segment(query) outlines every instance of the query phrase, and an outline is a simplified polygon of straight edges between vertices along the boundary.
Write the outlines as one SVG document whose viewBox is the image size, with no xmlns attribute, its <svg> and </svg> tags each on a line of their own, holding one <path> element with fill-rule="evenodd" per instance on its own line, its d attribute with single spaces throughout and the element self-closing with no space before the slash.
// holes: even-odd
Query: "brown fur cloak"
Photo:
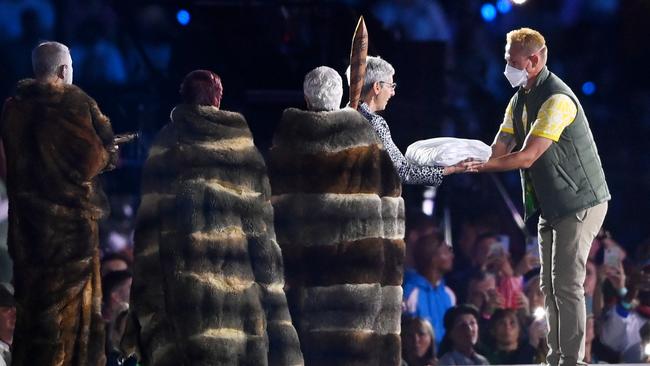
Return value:
<svg viewBox="0 0 650 366">
<path fill-rule="evenodd" d="M 306 365 L 387 365 L 396 366 L 400 364 L 400 323 L 404 250 L 404 204 L 401 196 L 401 184 L 390 159 L 371 127 L 361 114 L 351 109 L 329 112 L 312 112 L 286 109 L 275 135 L 269 158 L 269 174 L 272 188 L 278 240 L 284 256 L 290 309 L 299 334 Z"/>
<path fill-rule="evenodd" d="M 170 365 L 198 366 L 203 365 L 303 365 L 297 334 L 291 322 L 284 291 L 283 266 L 280 249 L 275 240 L 269 183 L 263 158 L 255 147 L 248 125 L 242 115 L 208 106 L 179 105 L 171 112 L 171 121 L 159 134 L 150 151 L 143 173 L 142 202 L 138 212 L 135 237 L 135 272 L 132 292 L 132 310 L 139 327 L 139 343 L 144 364 L 149 366 Z"/>
<path fill-rule="evenodd" d="M 101 317 L 101 293 L 98 248 L 98 221 L 105 213 L 105 197 L 95 178 L 113 158 L 107 149 L 112 146 L 113 135 L 109 120 L 100 111 L 95 101 L 76 86 L 44 84 L 28 79 L 18 83 L 16 95 L 6 101 L 2 115 L 1 132 L 7 159 L 7 184 L 9 200 L 9 226 L 8 247 L 14 262 L 15 295 L 17 303 L 17 320 L 12 351 L 13 365 L 70 365 L 87 366 L 104 365 L 104 324 Z"/>
</svg>

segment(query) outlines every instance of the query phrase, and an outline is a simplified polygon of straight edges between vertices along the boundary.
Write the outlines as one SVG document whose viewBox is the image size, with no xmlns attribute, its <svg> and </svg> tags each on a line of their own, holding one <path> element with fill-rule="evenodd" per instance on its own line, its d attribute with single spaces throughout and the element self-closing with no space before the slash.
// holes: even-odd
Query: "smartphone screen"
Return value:
<svg viewBox="0 0 650 366">
<path fill-rule="evenodd" d="M 497 238 L 498 241 L 501 245 L 503 249 L 506 253 L 509 253 L 510 249 L 510 239 L 508 235 L 505 235 L 501 234 L 503 235 L 498 235 Z"/>
<path fill-rule="evenodd" d="M 539 249 L 538 238 L 536 237 L 531 237 L 531 238 L 527 240 L 526 247 L 526 253 L 538 258 L 539 258 L 540 254 L 539 253 Z"/>
<path fill-rule="evenodd" d="M 620 251 L 618 248 L 614 247 L 607 247 L 606 249 L 605 247 L 604 258 L 604 264 L 613 267 L 618 267 L 620 263 L 621 259 Z"/>
<path fill-rule="evenodd" d="M 498 256 L 505 255 L 509 253 L 510 240 L 508 235 L 497 235 L 495 241 L 490 245 L 489 252 L 488 256 Z"/>
<path fill-rule="evenodd" d="M 489 250 L 488 257 L 498 256 L 502 256 L 506 254 L 506 252 L 501 242 L 499 241 L 494 241 L 490 246 Z"/>
</svg>

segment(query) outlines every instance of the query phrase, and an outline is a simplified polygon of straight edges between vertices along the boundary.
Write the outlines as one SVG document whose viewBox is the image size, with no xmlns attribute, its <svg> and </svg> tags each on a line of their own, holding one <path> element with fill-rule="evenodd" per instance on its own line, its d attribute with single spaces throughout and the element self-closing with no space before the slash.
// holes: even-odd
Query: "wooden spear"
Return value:
<svg viewBox="0 0 650 366">
<path fill-rule="evenodd" d="M 349 106 L 354 109 L 357 109 L 361 98 L 361 92 L 363 87 L 366 71 L 366 61 L 368 50 L 368 33 L 363 16 L 361 16 L 356 27 L 352 42 L 350 57 L 350 77 L 349 100 Z"/>
</svg>

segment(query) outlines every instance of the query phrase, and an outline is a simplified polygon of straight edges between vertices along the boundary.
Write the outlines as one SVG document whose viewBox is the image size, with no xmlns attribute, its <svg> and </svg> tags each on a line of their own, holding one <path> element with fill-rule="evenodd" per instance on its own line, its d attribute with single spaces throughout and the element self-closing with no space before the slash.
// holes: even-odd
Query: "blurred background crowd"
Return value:
<svg viewBox="0 0 650 366">
<path fill-rule="evenodd" d="M 223 109 L 239 111 L 246 116 L 260 151 L 265 152 L 284 108 L 303 107 L 302 81 L 306 72 L 322 64 L 342 72 L 348 67 L 351 36 L 359 16 L 364 15 L 369 31 L 369 55 L 380 55 L 395 67 L 396 94 L 385 113 L 395 141 L 402 151 L 413 141 L 432 137 L 451 136 L 492 141 L 513 91 L 503 75 L 505 34 L 512 29 L 528 25 L 545 35 L 549 51 L 549 69 L 559 75 L 577 93 L 590 121 L 613 197 L 602 232 L 593 243 L 585 288 L 588 298 L 588 361 L 612 363 L 648 361 L 643 349 L 650 340 L 650 224 L 650 155 L 645 148 L 650 131 L 650 73 L 642 71 L 650 48 L 650 35 L 645 21 L 650 18 L 649 0 L 243 0 L 147 1 L 95 0 L 0 0 L 0 98 L 10 97 L 17 80 L 31 76 L 31 49 L 42 40 L 55 40 L 71 46 L 75 83 L 96 99 L 117 133 L 139 131 L 140 139 L 123 147 L 118 168 L 101 178 L 111 202 L 112 214 L 101 226 L 105 318 L 111 330 L 107 343 L 119 337 L 128 305 L 133 225 L 139 202 L 141 168 L 154 135 L 168 121 L 170 109 L 179 102 L 178 89 L 183 76 L 193 69 L 210 69 L 220 75 L 224 86 Z M 404 360 L 409 365 L 445 364 L 444 354 L 470 347 L 492 364 L 540 362 L 545 351 L 543 305 L 534 246 L 535 227 L 518 225 L 516 211 L 521 211 L 519 177 L 516 172 L 497 175 L 461 175 L 448 178 L 440 189 L 405 185 L 408 264 L 404 285 L 405 295 L 403 332 Z M 0 282 L 11 282 L 11 265 L 6 252 L 6 193 L 0 183 Z M 13 304 L 10 291 L 0 287 L 0 340 L 9 344 Z"/>
</svg>

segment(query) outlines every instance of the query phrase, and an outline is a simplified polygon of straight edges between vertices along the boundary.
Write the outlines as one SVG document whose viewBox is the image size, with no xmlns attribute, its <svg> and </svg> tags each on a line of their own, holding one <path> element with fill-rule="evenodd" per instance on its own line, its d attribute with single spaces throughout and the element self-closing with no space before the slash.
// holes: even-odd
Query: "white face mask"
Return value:
<svg viewBox="0 0 650 366">
<path fill-rule="evenodd" d="M 513 88 L 516 88 L 520 86 L 525 86 L 528 80 L 528 72 L 524 69 L 518 69 L 507 64 L 506 65 L 504 74 L 510 83 Z"/>
</svg>

